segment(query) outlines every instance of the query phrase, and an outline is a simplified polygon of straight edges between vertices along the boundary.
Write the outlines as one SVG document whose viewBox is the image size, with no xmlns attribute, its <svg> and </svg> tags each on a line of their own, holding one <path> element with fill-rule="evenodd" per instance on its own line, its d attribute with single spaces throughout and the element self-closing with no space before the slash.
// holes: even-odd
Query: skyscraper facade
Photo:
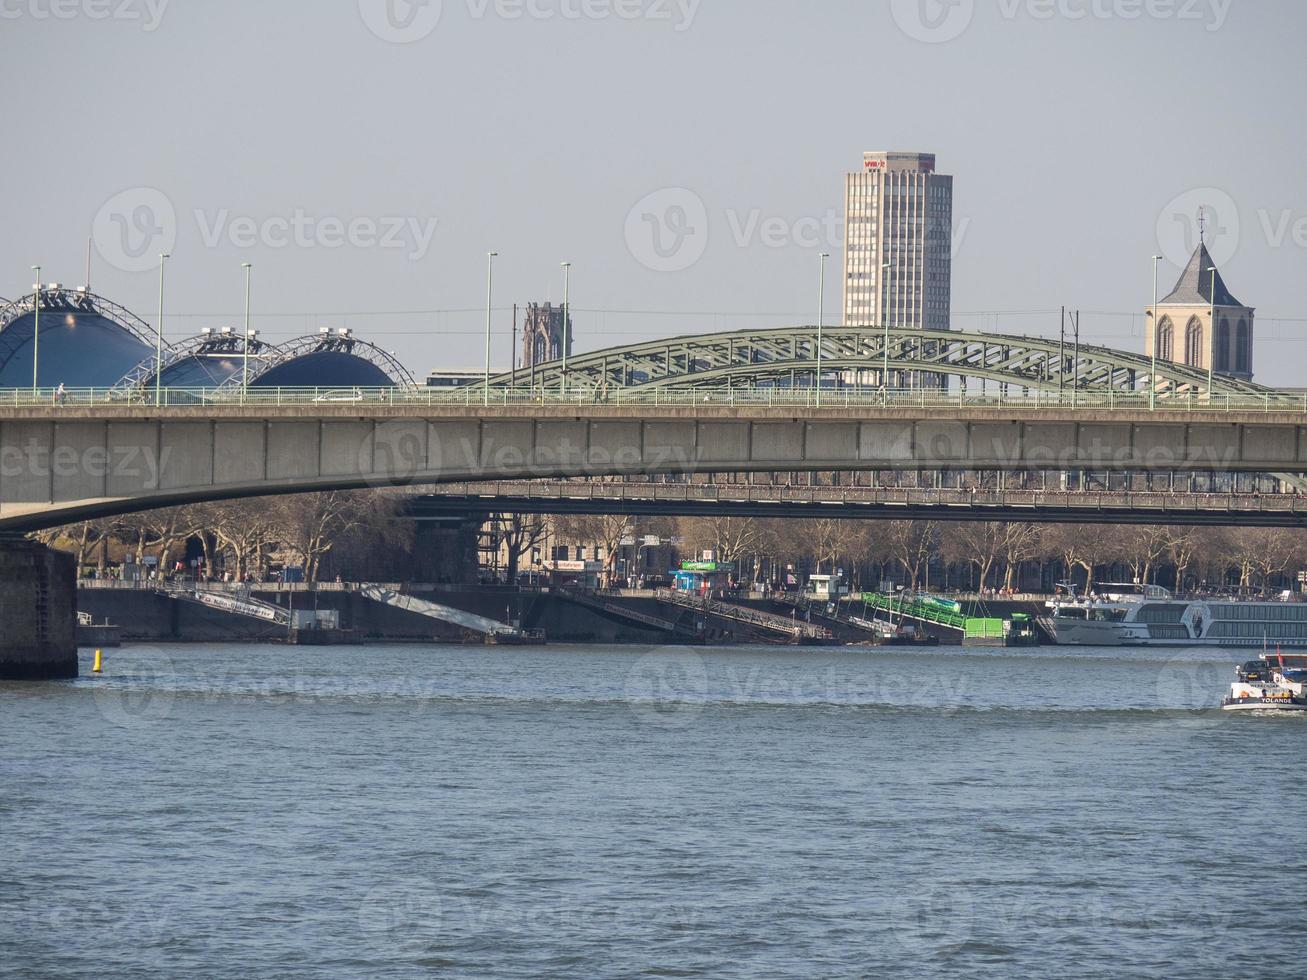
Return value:
<svg viewBox="0 0 1307 980">
<path fill-rule="evenodd" d="M 844 284 L 844 324 L 946 330 L 950 328 L 952 222 L 952 177 L 936 173 L 936 159 L 933 154 L 898 152 L 866 152 L 861 171 L 846 175 L 846 220 Z"/>
</svg>

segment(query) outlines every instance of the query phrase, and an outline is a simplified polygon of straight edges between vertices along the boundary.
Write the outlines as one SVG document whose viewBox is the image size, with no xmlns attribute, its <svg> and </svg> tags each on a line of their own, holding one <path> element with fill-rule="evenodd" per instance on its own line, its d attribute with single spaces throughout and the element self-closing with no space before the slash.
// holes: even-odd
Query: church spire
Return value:
<svg viewBox="0 0 1307 980">
<path fill-rule="evenodd" d="M 1200 243 L 1183 272 L 1174 289 L 1159 305 L 1214 305 L 1220 307 L 1244 307 L 1231 293 L 1218 270 L 1213 278 L 1212 270 L 1215 266 L 1215 262 L 1207 248 L 1204 239 Z M 1202 222 L 1200 218 L 1200 239 L 1203 234 Z M 1213 303 L 1213 285 L 1215 285 L 1215 300 Z"/>
</svg>

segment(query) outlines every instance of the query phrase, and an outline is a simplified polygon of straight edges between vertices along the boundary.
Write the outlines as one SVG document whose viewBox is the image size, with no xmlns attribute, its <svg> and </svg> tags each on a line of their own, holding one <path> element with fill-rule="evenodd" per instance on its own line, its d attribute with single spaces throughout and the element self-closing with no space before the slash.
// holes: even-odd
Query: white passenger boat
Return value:
<svg viewBox="0 0 1307 980">
<path fill-rule="evenodd" d="M 1248 601 L 1226 598 L 1180 599 L 1160 586 L 1110 583 L 1097 585 L 1089 595 L 1067 595 L 1048 600 L 1051 630 L 1058 644 L 1093 646 L 1210 646 L 1255 649 L 1269 643 L 1288 649 L 1307 649 L 1307 603 L 1284 601 Z"/>
<path fill-rule="evenodd" d="M 1307 711 L 1307 669 L 1286 666 L 1286 659 L 1281 655 L 1274 660 L 1265 659 L 1246 663 L 1236 667 L 1236 682 L 1231 685 L 1231 693 L 1222 701 L 1222 709 L 1228 711 Z"/>
</svg>

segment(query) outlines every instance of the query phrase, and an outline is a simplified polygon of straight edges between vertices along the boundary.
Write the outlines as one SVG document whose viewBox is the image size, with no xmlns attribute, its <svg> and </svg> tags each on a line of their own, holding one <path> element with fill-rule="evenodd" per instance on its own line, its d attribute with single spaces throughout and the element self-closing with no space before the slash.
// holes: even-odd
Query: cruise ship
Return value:
<svg viewBox="0 0 1307 980">
<path fill-rule="evenodd" d="M 1307 603 L 1282 601 L 1246 601 L 1224 598 L 1198 599 L 1178 599 L 1167 589 L 1152 585 L 1099 584 L 1090 595 L 1058 596 L 1047 603 L 1051 616 L 1048 624 L 1059 645 L 1108 646 L 1204 646 L 1265 649 L 1268 645 L 1288 649 L 1307 649 Z"/>
</svg>

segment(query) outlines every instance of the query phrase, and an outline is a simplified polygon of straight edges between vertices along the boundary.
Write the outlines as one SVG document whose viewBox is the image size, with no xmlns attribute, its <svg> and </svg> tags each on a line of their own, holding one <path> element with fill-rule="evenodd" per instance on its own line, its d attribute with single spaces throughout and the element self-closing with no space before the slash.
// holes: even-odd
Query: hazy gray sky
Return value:
<svg viewBox="0 0 1307 980">
<path fill-rule="evenodd" d="M 834 253 L 827 279 L 827 321 L 839 318 L 842 179 L 868 149 L 930 150 L 955 181 L 954 326 L 1055 334 L 1058 305 L 1081 306 L 1086 340 L 1142 350 L 1141 309 L 1151 301 L 1150 255 L 1165 250 L 1162 292 L 1176 279 L 1199 203 L 1215 209 L 1213 247 L 1233 294 L 1258 309 L 1257 380 L 1303 384 L 1301 335 L 1307 332 L 1307 191 L 1303 182 L 1307 6 L 1295 0 L 433 0 L 419 7 L 402 0 L 0 0 L 0 48 L 8 141 L 0 296 L 25 293 L 37 261 L 51 280 L 82 282 L 87 235 L 96 234 L 93 288 L 155 322 L 159 247 L 171 246 L 164 331 L 172 339 L 240 319 L 244 260 L 253 262 L 254 323 L 273 339 L 344 324 L 397 353 L 416 372 L 482 363 L 486 251 L 495 248 L 496 362 L 506 366 L 511 303 L 562 298 L 561 259 L 571 260 L 577 348 L 588 349 L 669 334 L 816 320 L 819 251 Z"/>
</svg>

